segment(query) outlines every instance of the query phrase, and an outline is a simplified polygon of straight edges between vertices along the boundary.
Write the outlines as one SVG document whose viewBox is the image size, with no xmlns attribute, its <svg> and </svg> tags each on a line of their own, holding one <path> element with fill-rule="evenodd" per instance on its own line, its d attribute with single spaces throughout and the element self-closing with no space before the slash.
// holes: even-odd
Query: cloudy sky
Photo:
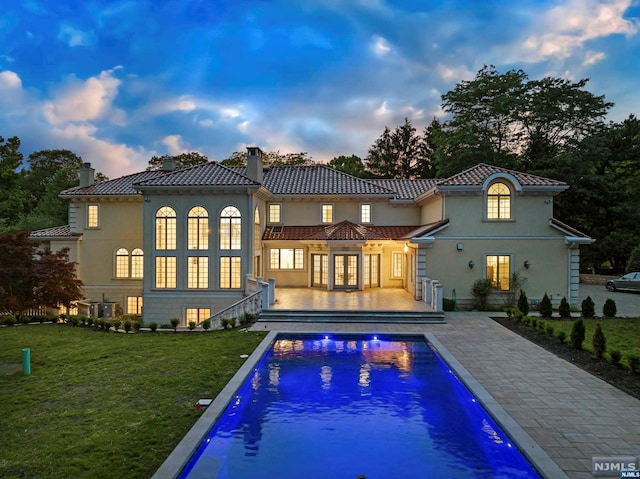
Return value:
<svg viewBox="0 0 640 479">
<path fill-rule="evenodd" d="M 144 169 L 151 156 L 196 150 L 218 161 L 250 144 L 281 153 L 307 151 L 315 160 L 326 161 L 341 154 L 364 156 L 386 126 L 395 127 L 407 116 L 420 129 L 440 114 L 441 96 L 462 80 L 470 80 L 484 64 L 494 64 L 501 72 L 520 67 L 532 78 L 556 76 L 573 80 L 591 78 L 586 89 L 615 103 L 609 120 L 620 120 L 632 113 L 640 114 L 640 6 L 636 0 L 108 0 L 0 0 L 0 137 L 19 136 L 25 156 L 39 149 L 69 148 L 112 178 Z"/>
</svg>

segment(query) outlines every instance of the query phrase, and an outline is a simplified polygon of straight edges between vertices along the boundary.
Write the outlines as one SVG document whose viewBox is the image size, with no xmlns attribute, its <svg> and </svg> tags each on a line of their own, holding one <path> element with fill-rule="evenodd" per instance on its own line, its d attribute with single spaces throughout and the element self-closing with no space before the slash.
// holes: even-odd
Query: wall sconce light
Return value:
<svg viewBox="0 0 640 479">
<path fill-rule="evenodd" d="M 530 264 L 528 260 L 525 260 L 524 262 L 524 266 L 527 270 L 529 268 Z"/>
<path fill-rule="evenodd" d="M 468 263 L 468 267 L 471 269 L 473 269 L 474 265 L 475 265 L 473 261 L 474 260 L 470 260 Z"/>
<path fill-rule="evenodd" d="M 409 248 L 407 244 L 405 244 L 403 249 L 405 254 L 408 253 Z"/>
<path fill-rule="evenodd" d="M 462 251 L 464 248 L 464 244 L 462 243 L 458 243 L 456 244 L 456 248 L 458 251 Z"/>
</svg>

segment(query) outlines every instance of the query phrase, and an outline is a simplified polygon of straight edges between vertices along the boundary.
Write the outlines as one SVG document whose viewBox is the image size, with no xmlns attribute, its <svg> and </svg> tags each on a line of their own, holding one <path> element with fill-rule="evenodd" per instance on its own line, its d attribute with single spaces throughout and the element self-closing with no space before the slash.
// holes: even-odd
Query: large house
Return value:
<svg viewBox="0 0 640 479">
<path fill-rule="evenodd" d="M 90 163 L 80 171 L 80 186 L 61 192 L 61 196 L 69 200 L 69 225 L 34 232 L 32 236 L 54 249 L 69 247 L 79 277 L 85 284 L 86 304 L 119 304 L 125 313 L 143 314 L 145 321 L 165 322 L 176 316 L 184 322 L 200 321 L 244 297 L 248 278 L 274 279 L 277 287 L 319 288 L 334 292 L 372 288 L 403 288 L 420 301 L 424 277 L 440 282 L 447 299 L 455 295 L 459 306 L 472 301 L 471 286 L 479 278 L 489 278 L 494 288 L 493 301 L 498 303 L 511 287 L 510 280 L 514 272 L 525 278 L 528 298 L 538 301 L 546 292 L 556 304 L 564 296 L 574 305 L 579 301 L 579 246 L 594 240 L 553 218 L 553 197 L 568 188 L 560 181 L 481 164 L 446 179 L 376 180 L 357 178 L 322 165 L 264 167 L 260 148 L 248 148 L 248 166 L 229 168 L 215 162 L 178 170 L 168 160 L 159 171 L 147 171 L 96 184 Z"/>
</svg>

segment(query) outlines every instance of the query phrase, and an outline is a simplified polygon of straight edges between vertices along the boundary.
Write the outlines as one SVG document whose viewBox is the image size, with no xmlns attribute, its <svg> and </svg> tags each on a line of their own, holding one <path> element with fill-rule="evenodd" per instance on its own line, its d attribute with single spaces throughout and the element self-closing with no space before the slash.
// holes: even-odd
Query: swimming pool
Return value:
<svg viewBox="0 0 640 479">
<path fill-rule="evenodd" d="M 258 362 L 181 473 L 180 477 L 225 479 L 246 478 L 354 478 L 381 479 L 413 477 L 536 478 L 540 476 L 423 336 L 338 336 L 278 335 L 270 348 Z"/>
</svg>

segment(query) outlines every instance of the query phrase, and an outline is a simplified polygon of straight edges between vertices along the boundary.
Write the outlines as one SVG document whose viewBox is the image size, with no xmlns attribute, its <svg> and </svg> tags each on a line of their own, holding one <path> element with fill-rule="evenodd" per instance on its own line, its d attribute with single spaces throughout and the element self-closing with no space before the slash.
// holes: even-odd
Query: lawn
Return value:
<svg viewBox="0 0 640 479">
<path fill-rule="evenodd" d="M 61 478 L 149 478 L 203 412 L 194 408 L 198 398 L 214 398 L 242 364 L 241 354 L 250 354 L 264 337 L 265 333 L 234 330 L 203 333 L 180 333 L 166 332 L 125 334 L 107 333 L 86 328 L 61 325 L 27 325 L 0 328 L 0 394 L 2 409 L 0 419 L 0 478 L 31 478 L 38 477 Z M 31 376 L 22 375 L 22 348 L 31 348 Z"/>
</svg>

